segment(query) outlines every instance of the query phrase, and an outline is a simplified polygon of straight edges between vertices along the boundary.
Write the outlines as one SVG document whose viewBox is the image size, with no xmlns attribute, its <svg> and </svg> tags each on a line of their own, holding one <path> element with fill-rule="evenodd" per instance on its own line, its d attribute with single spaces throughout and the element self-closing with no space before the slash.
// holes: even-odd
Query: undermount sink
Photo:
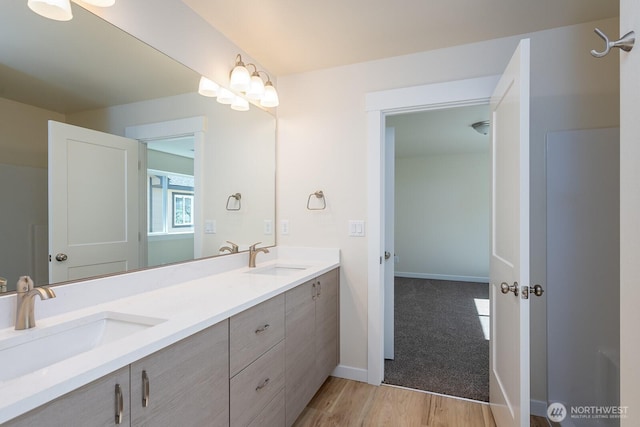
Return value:
<svg viewBox="0 0 640 427">
<path fill-rule="evenodd" d="M 254 274 L 270 275 L 279 276 L 287 276 L 298 273 L 309 268 L 309 266 L 303 265 L 292 265 L 277 264 L 249 270 L 247 273 Z"/>
<path fill-rule="evenodd" d="M 23 331 L 12 337 L 0 340 L 0 355 L 4 368 L 0 372 L 0 382 L 10 380 L 39 370 L 69 358 L 123 338 L 161 323 L 167 320 L 157 318 L 112 312 L 102 312 L 48 327 L 36 328 Z"/>
</svg>

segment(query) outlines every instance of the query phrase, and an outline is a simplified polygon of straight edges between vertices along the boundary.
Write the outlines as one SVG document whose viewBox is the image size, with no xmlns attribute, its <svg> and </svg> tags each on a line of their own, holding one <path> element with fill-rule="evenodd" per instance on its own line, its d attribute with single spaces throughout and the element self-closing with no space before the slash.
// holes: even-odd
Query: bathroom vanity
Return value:
<svg viewBox="0 0 640 427">
<path fill-rule="evenodd" d="M 99 279 L 103 283 L 94 285 L 103 292 L 95 298 L 108 300 L 65 312 L 63 298 L 68 297 L 70 306 L 74 305 L 74 284 L 55 287 L 57 299 L 36 302 L 36 327 L 26 331 L 15 331 L 10 327 L 0 330 L 0 354 L 40 360 L 25 371 L 2 374 L 0 389 L 5 399 L 0 404 L 0 422 L 7 426 L 104 426 L 108 425 L 199 426 L 290 426 L 339 362 L 339 250 L 270 248 L 270 254 L 260 254 L 256 268 L 237 267 L 248 259 L 247 253 L 199 261 L 202 277 L 163 286 L 149 282 L 150 288 L 135 287 L 135 281 L 150 279 L 160 270 L 170 277 L 186 264 L 147 271 L 130 274 Z M 137 293 L 110 300 L 108 286 L 125 286 L 128 282 Z M 91 349 L 73 349 L 72 341 L 83 341 L 94 334 L 96 341 Z M 51 359 L 45 357 L 48 345 L 54 354 L 58 345 L 74 354 Z M 0 300 L 0 310 L 9 303 L 7 295 Z M 59 307 L 44 308 L 54 300 Z M 33 349 L 39 354 L 26 354 Z"/>
</svg>

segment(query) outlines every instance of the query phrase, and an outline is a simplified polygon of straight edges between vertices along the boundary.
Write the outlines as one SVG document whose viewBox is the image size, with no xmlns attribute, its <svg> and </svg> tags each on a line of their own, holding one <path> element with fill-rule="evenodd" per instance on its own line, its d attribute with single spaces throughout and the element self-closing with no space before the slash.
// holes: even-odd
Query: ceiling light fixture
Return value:
<svg viewBox="0 0 640 427">
<path fill-rule="evenodd" d="M 485 135 L 487 135 L 490 127 L 490 122 L 487 120 L 483 121 L 481 121 L 471 124 L 471 126 L 474 130 L 480 134 Z"/>
</svg>

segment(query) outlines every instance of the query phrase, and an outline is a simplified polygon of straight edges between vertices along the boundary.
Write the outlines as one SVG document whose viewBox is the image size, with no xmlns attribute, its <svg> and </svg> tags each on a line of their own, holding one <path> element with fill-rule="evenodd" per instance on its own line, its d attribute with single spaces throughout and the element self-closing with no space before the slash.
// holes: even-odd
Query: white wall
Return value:
<svg viewBox="0 0 640 427">
<path fill-rule="evenodd" d="M 366 142 L 364 100 L 366 92 L 497 74 L 503 69 L 519 38 L 511 37 L 444 49 L 282 77 L 276 82 L 282 103 L 279 108 L 277 202 L 278 218 L 291 220 L 290 235 L 278 235 L 278 244 L 341 247 L 341 363 L 357 370 L 367 369 L 367 239 L 347 237 L 347 220 L 366 219 Z M 589 57 L 588 50 L 601 45 L 592 32 L 596 25 L 611 35 L 618 31 L 616 19 L 532 33 L 532 124 L 531 128 L 532 182 L 532 279 L 545 284 L 545 240 L 544 147 L 544 134 L 549 130 L 616 126 L 618 122 L 618 64 L 614 56 L 598 60 Z M 225 81 L 238 49 L 179 1 L 165 1 L 162 8 L 153 7 L 152 0 L 141 0 L 134 2 L 117 2 L 116 7 L 95 11 L 110 21 L 201 73 L 221 82 Z M 532 399 L 545 400 L 546 344 L 545 331 L 546 321 L 545 299 L 532 306 Z M 329 204 L 325 211 L 310 212 L 305 209 L 307 194 L 319 189 L 324 190 Z"/>
<path fill-rule="evenodd" d="M 366 120 L 363 101 L 367 92 L 498 74 L 505 66 L 520 37 L 511 37 L 467 45 L 318 71 L 280 77 L 278 89 L 281 96 L 281 105 L 278 109 L 278 216 L 291 221 L 291 235 L 277 237 L 280 245 L 340 246 L 342 252 L 341 285 L 341 363 L 356 370 L 367 369 L 367 239 L 347 237 L 348 219 L 366 219 Z M 532 50 L 531 166 L 532 174 L 531 227 L 532 281 L 545 285 L 545 269 L 544 136 L 550 130 L 616 126 L 618 121 L 618 65 L 612 58 L 597 61 L 588 54 L 596 41 L 592 35 L 594 25 L 612 33 L 617 32 L 617 20 L 613 19 L 530 34 Z M 545 299 L 532 302 L 532 400 L 546 401 L 546 320 Z M 305 196 L 316 189 L 323 189 L 331 204 L 326 212 L 312 213 L 304 209 Z"/>
<path fill-rule="evenodd" d="M 490 158 L 488 153 L 475 153 L 444 154 L 396 159 L 395 202 L 395 252 L 400 261 L 395 265 L 396 276 L 449 280 L 488 281 L 489 271 L 490 163 Z"/>
</svg>

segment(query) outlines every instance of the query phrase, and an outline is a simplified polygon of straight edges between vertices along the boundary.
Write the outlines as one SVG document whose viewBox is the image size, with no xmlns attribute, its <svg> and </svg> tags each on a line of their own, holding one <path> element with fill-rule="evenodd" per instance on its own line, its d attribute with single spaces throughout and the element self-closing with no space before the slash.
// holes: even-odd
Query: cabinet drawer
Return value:
<svg viewBox="0 0 640 427">
<path fill-rule="evenodd" d="M 249 427 L 285 427 L 285 394 L 283 389 L 276 396 L 258 415 L 251 423 Z"/>
<path fill-rule="evenodd" d="M 284 387 L 284 342 L 282 341 L 230 380 L 230 426 L 247 426 L 262 410 Z"/>
<path fill-rule="evenodd" d="M 230 318 L 230 377 L 234 376 L 268 350 L 284 338 L 284 294 L 275 297 L 238 314 Z"/>
</svg>

